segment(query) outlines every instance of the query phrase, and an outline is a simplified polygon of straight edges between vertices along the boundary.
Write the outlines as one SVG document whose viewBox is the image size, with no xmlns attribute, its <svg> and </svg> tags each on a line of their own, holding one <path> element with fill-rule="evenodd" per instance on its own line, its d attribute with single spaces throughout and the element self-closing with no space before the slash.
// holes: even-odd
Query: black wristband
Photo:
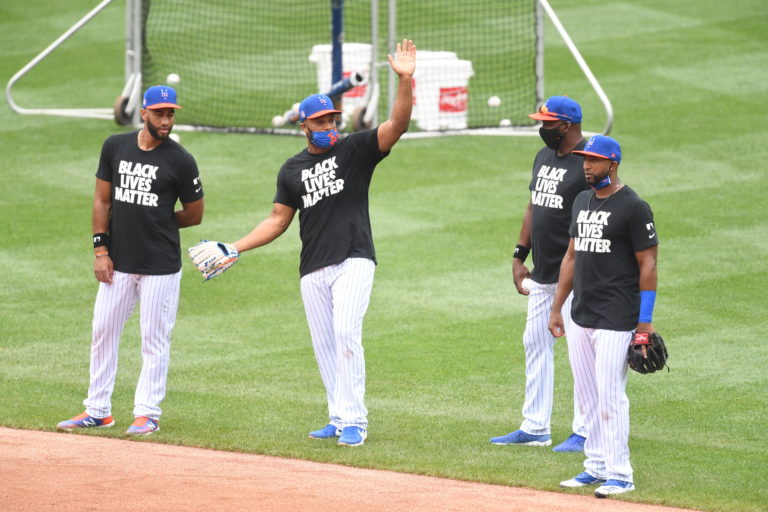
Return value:
<svg viewBox="0 0 768 512">
<path fill-rule="evenodd" d="M 529 255 L 530 249 L 530 248 L 517 244 L 514 251 L 513 258 L 519 259 L 524 262 L 528 255 Z"/>
<path fill-rule="evenodd" d="M 109 247 L 109 233 L 97 233 L 93 235 L 93 244 L 94 248 L 104 246 Z"/>
</svg>

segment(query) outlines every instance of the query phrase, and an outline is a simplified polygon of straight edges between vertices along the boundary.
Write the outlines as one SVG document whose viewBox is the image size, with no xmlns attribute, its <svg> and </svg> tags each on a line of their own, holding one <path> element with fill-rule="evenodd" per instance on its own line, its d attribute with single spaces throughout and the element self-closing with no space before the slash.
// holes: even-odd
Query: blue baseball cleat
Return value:
<svg viewBox="0 0 768 512">
<path fill-rule="evenodd" d="M 537 446 L 547 446 L 551 445 L 551 438 L 550 434 L 538 435 L 529 434 L 521 430 L 517 430 L 513 432 L 503 436 L 491 438 L 490 443 L 497 445 L 514 445 Z"/>
<path fill-rule="evenodd" d="M 552 449 L 555 452 L 582 452 L 584 448 L 584 445 L 586 438 L 578 434 L 573 433 L 563 442 Z"/>
<path fill-rule="evenodd" d="M 613 479 L 609 479 L 601 486 L 595 490 L 595 496 L 599 498 L 604 498 L 608 496 L 626 493 L 635 490 L 634 484 L 631 482 Z"/>
<path fill-rule="evenodd" d="M 341 429 L 331 424 L 329 424 L 321 429 L 309 432 L 308 437 L 311 439 L 328 439 L 332 438 L 339 437 L 341 433 Z"/>
<path fill-rule="evenodd" d="M 594 476 L 586 472 L 583 472 L 575 477 L 569 480 L 564 481 L 560 483 L 560 487 L 569 488 L 576 488 L 605 483 L 605 480 Z"/>
<path fill-rule="evenodd" d="M 361 427 L 355 426 L 348 426 L 343 428 L 337 444 L 340 446 L 348 446 L 353 447 L 362 445 L 367 437 L 367 431 Z"/>
</svg>

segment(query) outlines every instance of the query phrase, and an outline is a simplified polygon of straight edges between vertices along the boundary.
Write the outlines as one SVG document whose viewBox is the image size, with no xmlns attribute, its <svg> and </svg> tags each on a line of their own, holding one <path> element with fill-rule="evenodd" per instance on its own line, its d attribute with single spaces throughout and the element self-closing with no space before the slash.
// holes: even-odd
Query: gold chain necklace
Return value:
<svg viewBox="0 0 768 512">
<path fill-rule="evenodd" d="M 589 197 L 587 207 L 588 211 L 592 211 L 596 212 L 600 210 L 617 192 L 623 188 L 623 183 L 620 183 L 616 190 L 603 200 L 603 202 L 594 210 L 591 209 L 591 199 L 596 196 L 596 192 L 593 191 L 593 195 Z"/>
</svg>

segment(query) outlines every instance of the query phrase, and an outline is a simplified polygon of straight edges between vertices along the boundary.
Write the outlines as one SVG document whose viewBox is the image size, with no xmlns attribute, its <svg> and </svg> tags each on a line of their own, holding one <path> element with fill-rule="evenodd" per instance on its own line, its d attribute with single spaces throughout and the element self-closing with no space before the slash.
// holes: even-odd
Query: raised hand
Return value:
<svg viewBox="0 0 768 512">
<path fill-rule="evenodd" d="M 414 45 L 412 40 L 404 39 L 402 43 L 398 43 L 396 48 L 395 57 L 388 55 L 388 60 L 390 65 L 394 72 L 400 76 L 412 76 L 415 71 L 416 61 L 416 46 Z"/>
</svg>

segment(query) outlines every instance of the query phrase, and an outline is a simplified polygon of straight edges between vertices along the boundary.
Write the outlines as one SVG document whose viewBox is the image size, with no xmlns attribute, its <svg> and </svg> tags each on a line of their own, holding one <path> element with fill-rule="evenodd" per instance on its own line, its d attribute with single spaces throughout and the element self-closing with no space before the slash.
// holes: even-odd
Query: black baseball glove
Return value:
<svg viewBox="0 0 768 512">
<path fill-rule="evenodd" d="M 662 337 L 655 332 L 636 332 L 630 345 L 628 357 L 628 364 L 630 368 L 642 374 L 653 373 L 663 368 L 666 364 L 668 353 Z"/>
</svg>

